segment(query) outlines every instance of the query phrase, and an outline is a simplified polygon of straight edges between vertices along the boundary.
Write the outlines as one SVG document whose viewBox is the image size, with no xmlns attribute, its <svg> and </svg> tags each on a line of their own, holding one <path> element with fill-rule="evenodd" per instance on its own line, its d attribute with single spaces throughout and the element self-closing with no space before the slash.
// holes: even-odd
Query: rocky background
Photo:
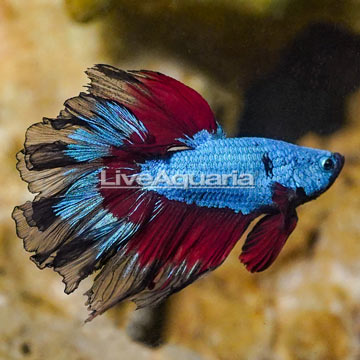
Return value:
<svg viewBox="0 0 360 360">
<path fill-rule="evenodd" d="M 357 34 L 360 30 L 360 3 L 355 0 L 319 0 L 315 2 L 302 0 L 150 0 L 146 1 L 104 0 L 1 0 L 0 8 L 0 182 L 0 359 L 48 359 L 91 360 L 130 359 L 317 360 L 360 359 L 360 128 L 360 42 Z M 13 207 L 30 198 L 25 184 L 21 182 L 15 169 L 15 153 L 22 147 L 25 129 L 45 116 L 56 116 L 65 99 L 77 94 L 86 81 L 83 71 L 95 63 L 109 63 L 124 68 L 143 68 L 161 71 L 177 78 L 198 90 L 209 101 L 228 134 L 264 135 L 291 140 L 306 145 L 338 151 L 346 155 L 346 165 L 341 176 L 333 187 L 319 199 L 299 209 L 299 224 L 276 263 L 265 273 L 250 275 L 238 261 L 241 245 L 237 246 L 222 267 L 171 298 L 167 304 L 154 312 L 133 312 L 133 304 L 120 305 L 88 324 L 83 325 L 86 313 L 81 294 L 89 285 L 85 283 L 76 294 L 65 296 L 59 276 L 51 271 L 40 271 L 31 263 L 17 238 L 10 215 Z M 156 327 L 146 336 L 140 331 L 150 316 Z M 149 347 L 144 342 L 162 346 Z"/>
</svg>

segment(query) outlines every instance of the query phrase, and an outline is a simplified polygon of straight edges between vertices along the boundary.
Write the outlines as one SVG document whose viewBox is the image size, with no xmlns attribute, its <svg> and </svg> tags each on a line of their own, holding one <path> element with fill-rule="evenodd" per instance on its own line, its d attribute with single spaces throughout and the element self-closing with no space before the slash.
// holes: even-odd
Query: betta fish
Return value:
<svg viewBox="0 0 360 360">
<path fill-rule="evenodd" d="M 219 266 L 225 259 L 252 221 L 259 219 L 246 238 L 239 259 L 251 273 L 266 270 L 274 262 L 297 223 L 296 207 L 316 198 L 331 186 L 343 168 L 344 158 L 339 153 L 303 147 L 277 140 L 251 137 L 227 138 L 207 103 L 197 92 L 171 77 L 153 71 L 123 71 L 108 65 L 96 65 L 86 71 L 90 81 L 87 91 L 67 100 L 58 116 L 54 119 L 46 118 L 28 128 L 23 149 L 17 155 L 17 168 L 35 198 L 15 208 L 13 213 L 18 235 L 23 241 L 25 250 L 32 253 L 31 259 L 40 269 L 51 267 L 62 276 L 66 294 L 73 292 L 84 278 L 98 270 L 91 288 L 86 293 L 90 320 L 123 300 L 133 300 L 139 308 L 157 304 Z"/>
</svg>

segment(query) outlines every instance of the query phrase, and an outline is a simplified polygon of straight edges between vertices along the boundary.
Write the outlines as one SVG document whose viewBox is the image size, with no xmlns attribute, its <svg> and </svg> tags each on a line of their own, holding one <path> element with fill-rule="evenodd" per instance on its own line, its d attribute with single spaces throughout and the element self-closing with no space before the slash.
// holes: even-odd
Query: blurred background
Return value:
<svg viewBox="0 0 360 360">
<path fill-rule="evenodd" d="M 360 359 L 360 90 L 360 2 L 356 0 L 146 0 L 0 0 L 0 359 L 101 360 L 119 359 L 324 360 Z M 67 98 L 77 95 L 87 82 L 83 70 L 96 63 L 107 63 L 126 69 L 148 69 L 160 71 L 176 78 L 199 91 L 210 103 L 219 121 L 229 135 L 267 136 L 340 152 L 346 156 L 346 165 L 339 179 L 325 195 L 299 209 L 299 224 L 275 264 L 266 272 L 254 275 L 247 272 L 239 262 L 241 242 L 218 270 L 175 295 L 163 306 L 153 311 L 134 311 L 134 304 L 121 304 L 89 324 L 83 325 L 86 314 L 82 293 L 90 286 L 85 282 L 75 294 L 65 296 L 60 277 L 49 270 L 39 271 L 30 261 L 15 233 L 15 227 L 10 215 L 13 207 L 31 198 L 15 167 L 15 154 L 23 145 L 25 129 L 45 116 L 55 118 Z"/>
</svg>

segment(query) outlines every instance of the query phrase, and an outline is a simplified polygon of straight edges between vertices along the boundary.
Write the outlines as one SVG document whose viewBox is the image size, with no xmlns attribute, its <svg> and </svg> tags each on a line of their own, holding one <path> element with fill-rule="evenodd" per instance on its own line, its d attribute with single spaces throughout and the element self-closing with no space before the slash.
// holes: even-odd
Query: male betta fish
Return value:
<svg viewBox="0 0 360 360">
<path fill-rule="evenodd" d="M 340 154 L 293 145 L 285 142 L 262 138 L 227 138 L 205 100 L 195 91 L 174 79 L 152 71 L 123 71 L 108 65 L 97 65 L 87 71 L 90 82 L 87 92 L 66 101 L 65 107 L 55 119 L 44 118 L 43 122 L 34 124 L 27 130 L 24 149 L 18 153 L 18 170 L 36 198 L 14 208 L 13 217 L 16 222 L 18 236 L 23 239 L 25 249 L 33 254 L 30 259 L 41 269 L 51 267 L 63 277 L 66 293 L 74 292 L 81 280 L 100 269 L 90 290 L 86 292 L 91 319 L 123 300 L 131 299 L 140 307 L 157 304 L 221 264 L 253 220 L 264 214 L 250 232 L 243 246 L 240 260 L 250 272 L 263 271 L 272 264 L 297 224 L 296 207 L 317 197 L 331 186 L 343 167 L 344 159 Z M 254 181 L 247 186 L 235 186 L 234 174 L 250 174 Z M 157 187 L 145 181 L 159 173 L 168 175 Z M 229 183 L 212 186 L 207 176 L 224 179 L 224 174 Z M 192 181 L 199 186 L 185 186 L 185 174 L 192 174 Z M 173 186 L 167 182 L 180 174 L 180 180 Z M 141 175 L 143 179 L 135 184 L 130 180 Z M 120 178 L 127 180 L 118 187 Z"/>
</svg>

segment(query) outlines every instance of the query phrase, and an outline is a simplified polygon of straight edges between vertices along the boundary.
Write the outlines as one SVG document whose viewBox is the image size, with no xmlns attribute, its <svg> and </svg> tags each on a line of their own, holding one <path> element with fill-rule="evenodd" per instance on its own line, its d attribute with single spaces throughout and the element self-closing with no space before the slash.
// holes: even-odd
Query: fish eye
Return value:
<svg viewBox="0 0 360 360">
<path fill-rule="evenodd" d="M 334 169 L 335 165 L 335 163 L 333 159 L 331 158 L 322 158 L 321 160 L 321 164 L 322 168 L 326 171 L 330 171 L 330 170 Z"/>
</svg>

